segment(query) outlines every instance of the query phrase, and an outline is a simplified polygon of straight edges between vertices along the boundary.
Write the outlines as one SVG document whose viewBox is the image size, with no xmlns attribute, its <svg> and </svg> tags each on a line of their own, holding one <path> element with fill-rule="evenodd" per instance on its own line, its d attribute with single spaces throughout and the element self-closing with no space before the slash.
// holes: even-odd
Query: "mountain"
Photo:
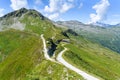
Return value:
<svg viewBox="0 0 120 80">
<path fill-rule="evenodd" d="M 68 26 L 70 28 L 74 28 L 72 27 L 79 28 L 80 25 L 81 29 L 83 24 L 83 26 L 86 25 L 78 21 L 74 20 L 69 20 L 71 21 L 58 21 L 55 23 L 61 26 L 63 25 L 64 26 Z"/>
<path fill-rule="evenodd" d="M 43 45 L 42 41 L 40 37 L 41 34 L 45 34 L 44 35 L 48 42 L 50 43 L 46 45 L 48 45 L 49 51 L 53 49 L 50 47 L 54 45 L 52 44 L 61 38 L 65 38 L 63 37 L 60 32 L 62 30 L 54 26 L 50 20 L 42 15 L 42 14 L 34 10 L 30 9 L 30 10 L 23 8 L 22 9 L 9 13 L 4 16 L 0 18 L 0 24 L 1 22 L 0 29 L 1 29 L 0 34 L 0 80 L 51 80 L 49 79 L 58 80 L 62 80 L 62 78 L 65 78 L 70 77 L 68 78 L 73 79 L 72 77 L 67 76 L 65 75 L 70 75 L 75 76 L 74 79 L 79 79 L 83 79 L 83 78 L 74 72 L 68 69 L 62 65 L 58 64 L 59 63 L 54 63 L 50 61 L 45 59 L 43 51 Z M 53 36 L 57 38 L 51 39 Z M 55 34 L 53 33 L 54 31 L 55 33 Z"/>
<path fill-rule="evenodd" d="M 103 27 L 95 26 L 90 24 L 90 25 L 83 24 L 83 23 L 76 21 L 76 22 L 75 21 L 70 22 L 72 21 L 65 21 L 61 22 L 63 21 L 59 22 L 61 21 L 57 22 L 58 25 L 66 26 L 67 27 L 74 30 L 75 31 L 79 34 L 85 37 L 93 42 L 96 42 L 110 49 L 119 53 L 120 53 L 120 45 L 119 47 L 120 43 L 119 40 L 120 42 L 120 35 L 119 37 L 120 33 L 119 33 L 120 31 L 120 27 L 117 25 L 113 27 L 109 26 L 111 27 L 107 26 L 109 27 Z M 78 24 L 75 23 L 78 22 L 76 23 L 80 23 Z"/>
<path fill-rule="evenodd" d="M 119 23 L 114 26 L 120 26 L 120 23 Z"/>
<path fill-rule="evenodd" d="M 28 18 L 39 18 L 41 20 L 47 20 L 47 18 L 45 18 L 42 14 L 37 12 L 38 11 L 32 10 L 33 9 L 28 10 L 24 8 L 21 8 L 21 9 L 7 14 L 0 18 L 0 29 L 1 31 L 4 30 L 11 28 L 17 29 L 20 30 L 24 30 L 26 24 L 22 23 L 21 21 L 25 19 L 24 15 L 25 16 Z M 28 16 L 30 17 L 27 17 Z"/>
<path fill-rule="evenodd" d="M 77 26 L 82 27 L 83 24 L 83 26 L 87 26 L 87 25 L 92 27 L 92 26 L 96 27 L 97 26 L 105 28 L 113 27 L 118 25 L 120 24 L 112 25 L 99 22 L 89 24 L 85 24 L 76 20 L 71 20 L 69 21 L 57 21 L 56 23 L 59 25 L 63 25 L 71 27 Z"/>
<path fill-rule="evenodd" d="M 99 22 L 97 22 L 90 25 L 97 26 L 98 26 L 107 28 L 115 26 L 116 25 L 112 25 Z"/>
<path fill-rule="evenodd" d="M 52 20 L 50 20 L 37 11 L 32 9 L 28 9 L 22 8 L 21 9 L 11 12 L 0 18 L 0 80 L 79 80 L 90 79 L 85 75 L 87 74 L 95 79 L 115 80 L 120 79 L 120 68 L 119 70 L 120 64 L 119 65 L 120 59 L 120 55 L 114 51 L 98 43 L 97 40 L 99 38 L 93 37 L 94 33 L 98 34 L 98 32 L 104 33 L 102 32 L 106 31 L 106 28 L 95 26 L 87 25 L 77 21 L 70 21 L 69 24 L 68 29 L 63 26 L 65 25 L 59 25 L 63 22 L 59 22 L 60 24 L 55 23 L 54 25 Z M 110 31 L 115 30 L 117 35 L 119 31 L 119 27 L 112 27 L 112 30 L 109 28 Z M 82 73 L 75 70 L 74 69 L 82 70 Z M 88 33 L 93 39 L 88 38 Z M 68 24 L 67 20 L 64 24 L 68 25 Z M 67 64 L 63 64 L 63 60 L 65 63 L 65 60 Z M 87 33 L 87 36 L 82 35 Z M 77 31 L 81 30 L 81 33 Z M 103 34 L 107 36 L 109 35 L 107 34 Z M 102 36 L 102 40 L 103 38 L 105 36 Z M 110 37 L 113 35 L 108 36 Z M 104 42 L 105 38 L 103 41 Z M 62 53 L 63 55 L 60 54 Z"/>
<path fill-rule="evenodd" d="M 100 22 L 95 22 L 97 23 L 92 23 L 89 25 L 96 26 L 97 26 L 105 28 L 117 27 L 120 26 L 120 23 L 114 25 L 102 23 Z"/>
</svg>

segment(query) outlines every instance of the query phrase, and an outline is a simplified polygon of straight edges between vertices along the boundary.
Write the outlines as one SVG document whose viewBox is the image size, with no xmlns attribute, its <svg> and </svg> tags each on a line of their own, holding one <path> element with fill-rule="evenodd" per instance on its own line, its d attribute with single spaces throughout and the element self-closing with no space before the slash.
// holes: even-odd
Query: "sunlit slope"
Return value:
<svg viewBox="0 0 120 80">
<path fill-rule="evenodd" d="M 12 12 L 0 18 L 0 80 L 61 80 L 65 79 L 74 80 L 81 79 L 83 80 L 83 78 L 75 72 L 71 71 L 60 64 L 52 62 L 49 61 L 44 58 L 43 48 L 43 44 L 41 39 L 39 35 L 44 34 L 44 36 L 47 41 L 52 40 L 52 42 L 56 42 L 61 39 L 66 37 L 61 34 L 61 29 L 54 26 L 51 21 L 43 16 L 38 12 L 34 10 L 28 10 L 24 8 L 21 9 L 13 12 Z M 50 43 L 46 45 L 48 46 L 46 47 L 51 47 L 51 43 Z"/>
<path fill-rule="evenodd" d="M 42 15 L 42 14 L 35 10 L 31 9 L 27 10 L 29 9 L 22 8 L 19 10 L 17 10 L 13 12 L 9 13 L 4 16 L 0 18 L 0 31 L 4 31 L 12 28 L 13 29 L 14 29 L 27 32 L 33 33 L 38 35 L 43 34 L 44 34 L 46 38 L 55 36 L 60 33 L 61 29 L 56 27 L 55 26 L 52 22 L 52 21 Z"/>
<path fill-rule="evenodd" d="M 68 44 L 64 46 L 69 49 L 68 50 L 64 55 L 64 58 L 69 62 L 75 66 L 86 71 L 90 73 L 92 73 L 106 80 L 116 80 L 120 78 L 120 55 L 110 50 L 95 43 L 92 43 L 85 39 L 85 38 L 78 36 L 68 35 L 71 36 L 71 44 Z"/>
<path fill-rule="evenodd" d="M 73 30 L 78 33 L 78 34 L 83 36 L 92 41 L 93 42 L 97 42 L 97 43 L 102 45 L 103 46 L 108 48 L 119 53 L 120 53 L 120 25 L 116 25 L 111 27 L 112 26 L 104 27 L 104 26 L 102 27 L 88 24 L 84 24 L 78 21 L 70 20 L 72 21 L 60 21 L 56 23 L 60 25 L 60 26 L 64 26 L 69 28 Z"/>
<path fill-rule="evenodd" d="M 42 39 L 41 41 L 40 36 L 37 36 L 33 34 L 27 32 L 12 30 L 7 30 L 9 31 L 0 32 L 0 62 L 0 79 L 3 80 L 20 80 L 18 79 L 25 80 L 34 80 L 38 79 L 43 80 L 50 80 L 48 79 L 57 80 L 61 80 L 67 78 L 71 80 L 82 79 L 79 75 L 74 72 L 69 70 L 63 66 L 59 64 L 48 61 L 44 58 L 43 48 Z"/>
<path fill-rule="evenodd" d="M 66 47 L 68 50 L 63 56 L 67 62 L 68 62 L 74 66 L 79 68 L 90 74 L 94 75 L 107 80 L 112 80 L 119 79 L 120 77 L 120 68 L 119 70 L 120 64 L 119 65 L 120 60 L 120 56 L 114 52 L 98 44 L 97 44 L 93 41 L 91 42 L 85 38 L 81 36 L 73 30 L 69 29 L 65 31 L 66 30 L 55 26 L 52 22 L 52 21 L 48 19 L 38 12 L 34 10 L 28 10 L 24 8 L 21 9 L 10 13 L 0 18 L 0 79 L 3 80 L 62 80 L 66 79 L 71 80 L 80 80 L 78 79 L 84 80 L 81 76 L 74 72 L 66 68 L 61 64 L 56 63 L 45 59 L 43 51 L 43 44 L 42 40 L 40 36 L 43 34 L 46 41 L 47 49 L 48 49 L 48 53 L 52 58 L 56 60 L 57 55 Z M 65 44 L 63 48 L 63 43 L 67 44 L 66 45 Z"/>
</svg>

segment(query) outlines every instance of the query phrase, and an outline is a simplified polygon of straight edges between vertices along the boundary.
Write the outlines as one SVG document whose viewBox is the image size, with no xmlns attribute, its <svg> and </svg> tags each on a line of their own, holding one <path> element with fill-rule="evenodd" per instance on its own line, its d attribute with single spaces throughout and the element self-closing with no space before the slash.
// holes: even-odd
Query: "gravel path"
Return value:
<svg viewBox="0 0 120 80">
<path fill-rule="evenodd" d="M 46 41 L 44 37 L 43 38 L 43 34 L 42 33 L 41 38 L 43 42 L 43 49 L 44 55 L 46 59 L 52 61 L 52 62 L 56 62 L 54 59 L 50 58 L 49 54 L 48 56 L 48 51 L 46 45 Z"/>
<path fill-rule="evenodd" d="M 64 49 L 64 50 L 59 53 L 57 58 L 58 62 L 62 63 L 62 64 L 71 70 L 72 70 L 81 75 L 84 79 L 89 80 L 99 80 L 99 79 L 91 75 L 90 75 L 87 73 L 77 68 L 70 64 L 66 61 L 64 60 L 62 56 L 65 51 L 67 51 L 67 48 Z"/>
<path fill-rule="evenodd" d="M 57 59 L 58 62 L 57 63 L 59 62 L 63 64 L 65 66 L 71 70 L 72 70 L 81 75 L 84 79 L 89 80 L 98 80 L 100 79 L 93 77 L 95 76 L 90 75 L 87 73 L 77 68 L 70 64 L 66 61 L 63 59 L 62 55 L 66 50 L 67 52 L 67 48 L 66 48 L 58 54 Z M 48 55 L 48 50 L 47 50 L 45 38 L 44 39 L 43 35 L 42 33 L 41 38 L 43 42 L 43 47 L 44 55 L 46 59 L 52 61 L 53 62 L 57 62 L 53 59 L 49 57 L 51 56 Z"/>
</svg>

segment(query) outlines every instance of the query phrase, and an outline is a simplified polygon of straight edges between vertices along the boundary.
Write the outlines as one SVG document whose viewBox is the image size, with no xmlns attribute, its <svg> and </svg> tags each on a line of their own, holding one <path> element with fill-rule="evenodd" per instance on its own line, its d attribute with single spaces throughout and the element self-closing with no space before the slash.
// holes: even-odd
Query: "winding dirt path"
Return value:
<svg viewBox="0 0 120 80">
<path fill-rule="evenodd" d="M 66 61 L 64 60 L 62 56 L 65 51 L 67 51 L 67 48 L 64 49 L 64 50 L 59 53 L 57 58 L 58 62 L 62 63 L 62 64 L 71 70 L 75 71 L 77 73 L 83 77 L 84 79 L 89 80 L 99 80 L 99 79 L 91 75 L 90 75 L 87 73 L 77 68 L 70 64 Z"/>
<path fill-rule="evenodd" d="M 46 41 L 44 37 L 43 38 L 43 34 L 42 33 L 41 38 L 43 42 L 43 49 L 44 55 L 46 59 L 52 61 L 52 62 L 56 62 L 54 59 L 50 58 L 49 54 L 48 56 L 48 51 L 46 45 Z"/>
<path fill-rule="evenodd" d="M 68 62 L 63 59 L 62 55 L 63 55 L 64 52 L 67 51 L 67 48 L 64 48 L 64 50 L 60 52 L 58 55 L 57 58 L 56 57 L 57 61 L 54 60 L 54 59 L 50 58 L 50 56 L 48 55 L 48 51 L 46 46 L 46 41 L 45 41 L 45 38 L 43 37 L 43 34 L 41 35 L 41 38 L 43 42 L 43 51 L 44 51 L 44 55 L 46 59 L 52 61 L 52 62 L 57 62 L 58 63 L 59 62 L 60 63 L 62 64 L 71 70 L 72 70 L 82 76 L 84 79 L 86 79 L 86 80 L 99 80 L 98 78 L 95 78 L 95 77 L 88 74 L 87 73 L 75 67 L 73 65 L 70 64 Z M 57 61 L 58 61 L 58 62 Z"/>
</svg>

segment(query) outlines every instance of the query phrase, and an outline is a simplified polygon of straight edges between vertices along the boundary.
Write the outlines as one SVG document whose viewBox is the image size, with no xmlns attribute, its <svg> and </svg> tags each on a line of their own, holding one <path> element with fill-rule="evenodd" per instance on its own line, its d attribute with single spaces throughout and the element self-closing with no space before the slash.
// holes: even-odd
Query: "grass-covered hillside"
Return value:
<svg viewBox="0 0 120 80">
<path fill-rule="evenodd" d="M 3 80 L 60 80 L 67 79 L 72 80 L 83 79 L 79 75 L 74 72 L 69 70 L 63 66 L 59 64 L 55 63 L 49 61 L 44 58 L 43 48 L 42 39 L 41 41 L 40 36 L 37 36 L 33 34 L 27 32 L 15 30 L 9 30 L 1 32 L 0 33 L 0 79 Z"/>
<path fill-rule="evenodd" d="M 76 36 L 76 37 L 70 34 L 69 36 L 72 36 L 70 37 L 71 39 L 71 44 L 66 44 L 65 47 L 69 49 L 68 50 L 64 55 L 63 57 L 70 63 L 79 68 L 84 70 L 85 71 L 89 72 L 87 73 L 92 73 L 106 80 L 116 80 L 120 79 L 120 55 L 110 50 L 95 43 L 92 43 L 87 40 L 84 38 L 80 36 Z"/>
<path fill-rule="evenodd" d="M 0 80 L 84 80 L 81 76 L 62 65 L 62 64 L 54 62 L 47 60 L 44 54 L 43 49 L 44 48 L 43 44 L 43 40 L 41 39 L 41 35 L 44 34 L 44 38 L 45 38 L 48 51 L 48 53 L 51 57 L 53 59 L 57 62 L 56 58 L 60 51 L 61 52 L 65 46 L 68 50 L 64 53 L 63 57 L 67 62 L 80 69 L 94 76 L 96 76 L 101 79 L 110 80 L 115 80 L 120 79 L 120 68 L 119 70 L 120 64 L 120 55 L 94 42 L 91 42 L 79 34 L 70 29 L 66 30 L 59 27 L 56 27 L 52 22 L 52 21 L 45 17 L 43 15 L 36 11 L 31 9 L 30 10 L 23 8 L 22 9 L 12 12 L 0 18 Z M 66 45 L 63 46 L 64 42 Z"/>
<path fill-rule="evenodd" d="M 10 13 L 0 18 L 0 80 L 61 80 L 65 79 L 74 80 L 83 79 L 81 76 L 74 72 L 68 69 L 62 65 L 57 63 L 52 62 L 45 59 L 43 51 L 43 43 L 41 38 L 40 35 L 43 34 L 47 41 L 52 40 L 52 43 L 58 42 L 56 41 L 65 37 L 61 33 L 61 29 L 58 28 L 54 26 L 50 20 L 46 18 L 36 11 L 34 10 L 28 10 L 24 8 L 21 9 Z M 47 45 L 48 48 L 49 46 L 51 51 L 52 49 L 50 46 L 52 45 L 50 41 Z"/>
<path fill-rule="evenodd" d="M 104 27 L 104 26 L 102 27 L 88 24 L 84 24 L 78 21 L 74 21 L 75 20 L 71 21 L 60 21 L 56 23 L 61 26 L 65 26 L 73 30 L 78 33 L 78 34 L 83 36 L 92 41 L 93 42 L 97 42 L 97 43 L 102 45 L 103 46 L 108 48 L 119 53 L 120 53 L 120 26 L 118 25 L 113 26 L 111 27 L 112 26 Z"/>
</svg>

